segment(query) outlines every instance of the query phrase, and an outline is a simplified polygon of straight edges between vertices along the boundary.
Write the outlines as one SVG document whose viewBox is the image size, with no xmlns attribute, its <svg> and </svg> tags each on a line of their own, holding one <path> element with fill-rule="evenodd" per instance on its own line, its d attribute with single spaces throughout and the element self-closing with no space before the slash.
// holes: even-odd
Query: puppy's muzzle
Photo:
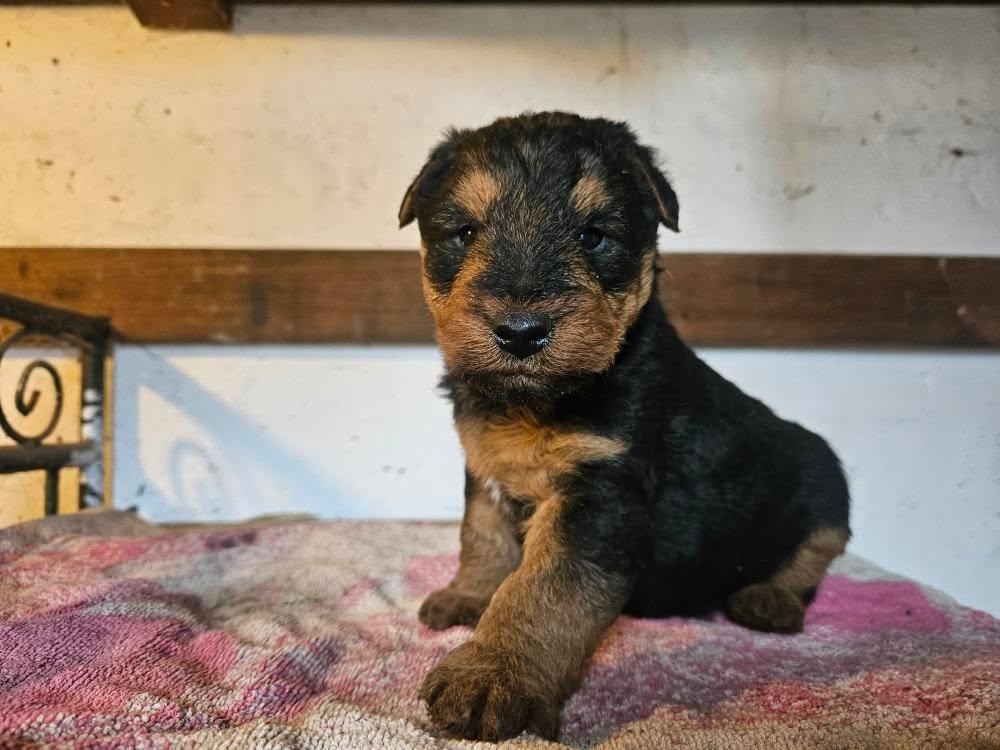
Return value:
<svg viewBox="0 0 1000 750">
<path fill-rule="evenodd" d="M 536 313 L 517 312 L 506 315 L 502 321 L 493 328 L 493 337 L 498 347 L 503 351 L 519 359 L 525 359 L 541 351 L 550 340 L 553 328 L 553 322 L 548 316 Z"/>
</svg>

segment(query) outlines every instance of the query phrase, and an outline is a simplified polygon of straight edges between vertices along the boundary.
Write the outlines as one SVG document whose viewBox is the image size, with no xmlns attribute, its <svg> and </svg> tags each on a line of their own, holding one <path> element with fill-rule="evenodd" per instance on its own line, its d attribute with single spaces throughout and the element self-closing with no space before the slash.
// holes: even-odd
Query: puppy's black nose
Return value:
<svg viewBox="0 0 1000 750">
<path fill-rule="evenodd" d="M 500 349 L 511 354 L 519 359 L 525 359 L 540 351 L 547 343 L 553 327 L 551 319 L 544 315 L 529 313 L 515 313 L 507 316 L 502 323 L 493 329 L 493 336 Z"/>
</svg>

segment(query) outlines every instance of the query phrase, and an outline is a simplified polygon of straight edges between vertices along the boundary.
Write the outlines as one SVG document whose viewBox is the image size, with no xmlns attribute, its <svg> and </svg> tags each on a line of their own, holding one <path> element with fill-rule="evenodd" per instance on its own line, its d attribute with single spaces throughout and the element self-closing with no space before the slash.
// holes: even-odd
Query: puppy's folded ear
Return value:
<svg viewBox="0 0 1000 750">
<path fill-rule="evenodd" d="M 422 168 L 408 188 L 404 196 L 398 213 L 399 227 L 402 228 L 411 223 L 416 217 L 415 209 L 416 195 L 423 184 L 427 174 L 431 167 L 431 163 L 429 160 Z"/>
<path fill-rule="evenodd" d="M 656 165 L 654 153 L 649 149 L 641 147 L 634 159 L 634 163 L 640 176 L 652 192 L 657 206 L 658 219 L 666 227 L 675 232 L 679 232 L 679 203 L 676 194 L 665 176 Z"/>
<path fill-rule="evenodd" d="M 453 142 L 456 136 L 456 132 L 450 132 L 444 141 L 433 149 L 428 160 L 407 189 L 398 212 L 399 228 L 405 227 L 416 218 L 417 208 L 424 198 L 435 191 L 449 170 L 454 157 L 454 151 Z"/>
</svg>

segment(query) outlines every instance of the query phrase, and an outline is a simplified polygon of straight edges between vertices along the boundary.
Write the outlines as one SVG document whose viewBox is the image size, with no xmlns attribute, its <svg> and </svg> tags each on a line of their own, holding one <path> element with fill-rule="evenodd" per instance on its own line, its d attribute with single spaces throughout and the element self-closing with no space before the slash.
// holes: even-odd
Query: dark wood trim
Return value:
<svg viewBox="0 0 1000 750">
<path fill-rule="evenodd" d="M 228 30 L 232 23 L 232 3 L 228 0 L 126 0 L 137 19 L 144 27 L 160 29 L 189 30 Z"/>
<path fill-rule="evenodd" d="M 426 343 L 432 341 L 432 325 L 421 296 L 418 253 L 411 251 L 333 251 L 149 249 L 8 249 L 0 249 L 0 291 L 93 315 L 108 316 L 119 338 L 148 343 Z M 693 344 L 711 346 L 934 347 L 1000 348 L 1000 257 L 855 256 L 851 255 L 678 253 L 664 257 L 659 290 L 682 334 Z"/>
</svg>

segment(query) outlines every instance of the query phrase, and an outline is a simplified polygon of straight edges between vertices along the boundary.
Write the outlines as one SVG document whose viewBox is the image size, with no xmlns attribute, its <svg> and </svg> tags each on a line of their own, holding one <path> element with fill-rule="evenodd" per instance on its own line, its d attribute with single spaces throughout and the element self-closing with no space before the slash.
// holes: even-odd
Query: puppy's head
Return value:
<svg viewBox="0 0 1000 750">
<path fill-rule="evenodd" d="M 406 193 L 399 212 L 400 227 L 417 219 L 420 231 L 425 295 L 435 320 L 438 339 L 450 376 L 471 384 L 494 399 L 516 403 L 531 403 L 564 394 L 611 366 L 627 332 L 652 292 L 658 222 L 678 231 L 678 200 L 649 149 L 639 145 L 626 124 L 560 113 L 542 113 L 502 119 L 482 129 L 453 131 L 438 145 Z"/>
</svg>

